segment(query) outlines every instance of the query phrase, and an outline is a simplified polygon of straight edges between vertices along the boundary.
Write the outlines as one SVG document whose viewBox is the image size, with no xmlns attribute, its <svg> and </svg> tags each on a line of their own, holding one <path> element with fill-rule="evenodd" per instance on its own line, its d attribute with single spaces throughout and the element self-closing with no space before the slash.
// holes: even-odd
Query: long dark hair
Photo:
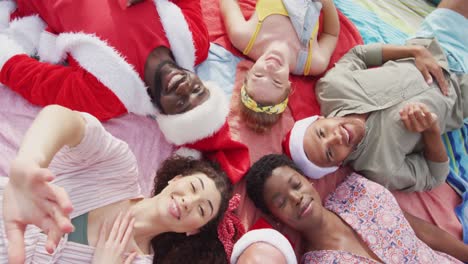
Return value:
<svg viewBox="0 0 468 264">
<path fill-rule="evenodd" d="M 160 234 L 152 239 L 151 243 L 154 253 L 153 263 L 184 263 L 188 262 L 193 263 L 227 263 L 227 257 L 223 245 L 218 238 L 217 231 L 217 227 L 219 222 L 227 208 L 232 191 L 232 185 L 225 173 L 221 170 L 217 164 L 185 157 L 175 156 L 166 160 L 156 174 L 154 185 L 153 195 L 157 195 L 167 186 L 169 181 L 177 175 L 186 176 L 197 172 L 206 174 L 208 178 L 213 180 L 218 190 L 221 194 L 221 201 L 218 215 L 201 228 L 199 233 L 187 237 L 186 234 L 171 232 Z"/>
</svg>

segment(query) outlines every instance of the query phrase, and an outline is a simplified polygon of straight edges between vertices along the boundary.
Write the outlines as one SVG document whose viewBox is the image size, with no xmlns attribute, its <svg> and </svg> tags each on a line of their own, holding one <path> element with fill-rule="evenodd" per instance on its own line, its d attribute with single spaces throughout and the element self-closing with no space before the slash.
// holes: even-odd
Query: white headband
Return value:
<svg viewBox="0 0 468 264">
<path fill-rule="evenodd" d="M 318 116 L 311 116 L 313 117 L 306 118 L 296 122 L 293 127 L 291 131 L 289 142 L 289 148 L 291 157 L 295 163 L 303 172 L 307 177 L 314 179 L 318 179 L 322 177 L 327 174 L 334 172 L 339 168 L 335 166 L 331 167 L 320 167 L 315 164 L 309 160 L 305 153 L 304 148 L 304 139 L 305 133 L 308 127 L 314 122 L 318 119 Z"/>
<path fill-rule="evenodd" d="M 245 249 L 254 243 L 259 242 L 264 242 L 269 244 L 273 246 L 278 249 L 282 253 L 286 260 L 287 264 L 297 264 L 297 261 L 295 253 L 290 243 L 282 234 L 275 230 L 270 228 L 266 228 L 262 229 L 258 229 L 250 231 L 245 234 L 235 243 L 231 257 L 230 264 L 236 264 L 238 259 Z"/>
</svg>

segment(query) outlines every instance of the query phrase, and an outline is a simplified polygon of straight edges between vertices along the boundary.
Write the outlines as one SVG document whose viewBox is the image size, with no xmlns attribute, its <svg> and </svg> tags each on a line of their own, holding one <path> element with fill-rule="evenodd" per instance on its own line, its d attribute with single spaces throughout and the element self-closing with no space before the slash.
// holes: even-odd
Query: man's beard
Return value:
<svg viewBox="0 0 468 264">
<path fill-rule="evenodd" d="M 179 70 L 185 70 L 179 66 L 173 61 L 169 60 L 164 60 L 166 61 L 161 62 L 157 67 L 154 74 L 154 82 L 153 87 L 149 87 L 147 90 L 149 95 L 152 100 L 153 105 L 157 105 L 155 106 L 164 114 L 166 114 L 162 106 L 160 101 L 162 92 L 163 92 L 164 88 L 163 80 L 166 75 L 174 69 Z"/>
</svg>

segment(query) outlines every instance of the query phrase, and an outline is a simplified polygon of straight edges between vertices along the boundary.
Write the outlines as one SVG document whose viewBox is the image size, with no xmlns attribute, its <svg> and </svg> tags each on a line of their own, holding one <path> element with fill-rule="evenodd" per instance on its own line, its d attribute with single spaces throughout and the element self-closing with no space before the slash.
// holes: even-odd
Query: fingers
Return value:
<svg viewBox="0 0 468 264">
<path fill-rule="evenodd" d="M 47 200 L 44 200 L 42 204 L 39 205 L 42 210 L 44 210 L 53 221 L 55 228 L 59 229 L 61 233 L 68 233 L 72 232 L 74 228 L 72 224 L 68 214 L 64 214 L 57 204 Z"/>
<path fill-rule="evenodd" d="M 107 235 L 108 231 L 108 221 L 109 220 L 105 219 L 100 228 L 98 239 L 96 245 L 97 248 L 102 248 L 106 240 Z"/>
<path fill-rule="evenodd" d="M 26 225 L 5 222 L 5 228 L 8 241 L 8 263 L 16 264 L 20 264 L 24 263 L 25 259 L 24 238 L 24 234 Z"/>
<path fill-rule="evenodd" d="M 55 250 L 57 246 L 60 241 L 61 237 L 63 233 L 55 226 L 52 226 L 47 233 L 46 250 L 49 254 L 52 254 Z"/>
<path fill-rule="evenodd" d="M 423 73 L 424 78 L 429 85 L 432 84 L 433 80 L 431 75 L 428 69 L 427 71 L 427 68 L 423 68 L 425 69 L 421 70 L 422 75 Z"/>
<path fill-rule="evenodd" d="M 117 241 L 119 241 L 124 245 L 126 245 L 126 242 L 128 242 L 129 236 L 133 230 L 133 224 L 130 223 L 134 221 L 130 214 L 130 212 L 127 212 L 120 225 L 118 234 Z M 127 241 L 124 240 L 127 239 Z"/>
<path fill-rule="evenodd" d="M 111 241 L 116 241 L 117 239 L 118 234 L 120 225 L 122 220 L 122 212 L 119 212 L 119 213 L 116 219 L 115 220 L 110 233 L 109 236 L 108 240 Z"/>
<path fill-rule="evenodd" d="M 40 226 L 44 233 L 47 234 L 47 239 L 45 247 L 47 252 L 51 255 L 53 253 L 61 238 L 62 234 L 53 219 L 49 217 L 45 216 L 43 216 L 39 226 Z"/>
<path fill-rule="evenodd" d="M 442 93 L 446 96 L 448 95 L 448 85 L 446 81 L 444 76 L 443 71 L 440 66 L 433 67 L 435 68 L 430 69 L 431 74 L 434 76 L 440 88 Z"/>
<path fill-rule="evenodd" d="M 55 200 L 54 198 L 53 200 L 57 203 L 64 214 L 70 214 L 73 210 L 72 204 L 70 200 L 67 192 L 61 187 L 53 186 L 52 188 Z"/>
<path fill-rule="evenodd" d="M 132 263 L 135 258 L 136 258 L 137 254 L 138 253 L 134 252 L 130 254 L 129 254 L 125 260 L 124 264 L 128 264 Z"/>
<path fill-rule="evenodd" d="M 127 226 L 126 226 L 124 234 L 122 240 L 122 244 L 124 247 L 125 248 L 129 241 L 132 235 L 133 231 L 134 224 L 135 222 L 135 220 L 132 216 L 130 221 L 129 221 Z"/>
<path fill-rule="evenodd" d="M 45 168 L 40 168 L 36 170 L 33 175 L 33 181 L 40 182 L 50 182 L 55 178 L 51 171 L 49 169 Z"/>
<path fill-rule="evenodd" d="M 426 105 L 419 103 L 408 103 L 400 112 L 400 116 L 405 126 L 409 131 L 416 132 L 422 132 L 426 130 L 431 127 L 434 123 L 436 119 L 436 115 L 430 112 Z"/>
</svg>

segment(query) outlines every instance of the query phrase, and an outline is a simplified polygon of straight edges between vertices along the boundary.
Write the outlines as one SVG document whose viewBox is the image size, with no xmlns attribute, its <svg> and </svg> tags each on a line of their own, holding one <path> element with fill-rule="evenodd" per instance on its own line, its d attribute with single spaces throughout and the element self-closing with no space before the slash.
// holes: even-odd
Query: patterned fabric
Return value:
<svg viewBox="0 0 468 264">
<path fill-rule="evenodd" d="M 325 207 L 334 212 L 344 220 L 348 225 L 352 227 L 373 253 L 385 263 L 462 263 L 447 254 L 435 251 L 417 238 L 413 230 L 405 218 L 402 211 L 391 193 L 381 185 L 370 181 L 357 174 L 352 174 L 331 194 L 325 202 Z M 320 250 L 306 253 L 302 258 L 302 263 L 378 263 L 371 259 L 351 253 L 337 250 Z"/>
<path fill-rule="evenodd" d="M 241 100 L 244 105 L 249 109 L 255 112 L 257 112 L 269 114 L 279 114 L 283 112 L 286 108 L 288 104 L 288 97 L 286 97 L 286 99 L 279 103 L 275 105 L 271 105 L 263 106 L 255 101 L 255 100 L 248 95 L 245 87 L 244 85 L 241 89 Z"/>
</svg>

